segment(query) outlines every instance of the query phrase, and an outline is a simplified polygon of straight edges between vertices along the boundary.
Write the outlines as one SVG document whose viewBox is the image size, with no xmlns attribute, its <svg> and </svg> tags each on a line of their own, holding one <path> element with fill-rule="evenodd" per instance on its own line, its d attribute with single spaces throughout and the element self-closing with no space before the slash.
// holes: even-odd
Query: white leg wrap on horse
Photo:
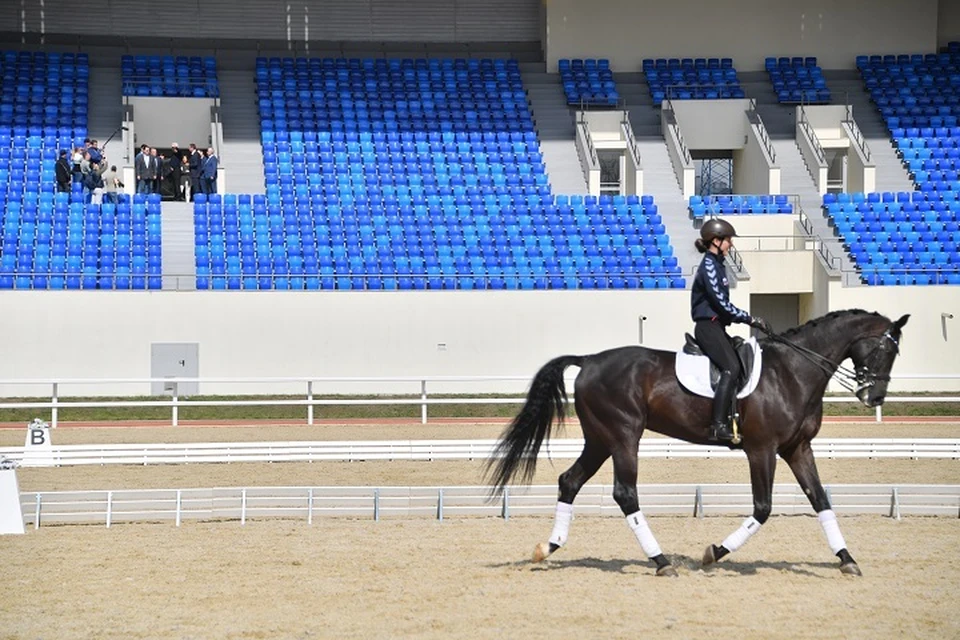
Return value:
<svg viewBox="0 0 960 640">
<path fill-rule="evenodd" d="M 571 521 L 573 516 L 573 505 L 558 501 L 555 514 L 555 520 L 554 527 L 549 542 L 558 546 L 563 546 L 567 540 Z"/>
<path fill-rule="evenodd" d="M 744 521 L 738 529 L 731 534 L 722 542 L 722 546 L 731 552 L 735 551 L 744 545 L 750 537 L 756 533 L 761 528 L 761 523 L 751 516 Z"/>
<path fill-rule="evenodd" d="M 818 513 L 818 519 L 825 534 L 829 545 L 834 555 L 841 550 L 846 548 L 846 543 L 840 531 L 835 513 L 831 509 L 827 509 Z"/>
<path fill-rule="evenodd" d="M 635 535 L 648 558 L 652 558 L 662 554 L 661 550 L 641 511 L 626 516 L 627 523 Z"/>
</svg>

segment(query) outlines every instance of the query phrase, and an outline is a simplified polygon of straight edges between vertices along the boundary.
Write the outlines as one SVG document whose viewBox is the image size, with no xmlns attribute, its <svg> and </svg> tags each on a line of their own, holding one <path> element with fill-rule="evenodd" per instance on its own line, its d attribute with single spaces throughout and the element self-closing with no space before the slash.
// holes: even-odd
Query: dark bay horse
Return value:
<svg viewBox="0 0 960 640">
<path fill-rule="evenodd" d="M 581 488 L 611 456 L 615 475 L 613 495 L 647 556 L 656 563 L 658 575 L 677 575 L 675 570 L 664 556 L 639 507 L 636 487 L 639 440 L 646 429 L 693 443 L 708 444 L 708 426 L 712 400 L 692 394 L 679 385 L 674 372 L 675 353 L 631 346 L 583 356 L 565 355 L 549 361 L 534 377 L 523 408 L 503 433 L 486 468 L 497 494 L 516 477 L 526 484 L 532 479 L 541 445 L 548 439 L 555 419 L 563 423 L 566 398 L 563 371 L 572 364 L 581 368 L 575 382 L 575 407 L 585 439 L 584 449 L 574 464 L 559 477 L 559 496 L 551 538 L 535 548 L 534 561 L 541 561 L 565 543 L 572 517 L 572 504 Z M 816 468 L 810 442 L 820 430 L 825 388 L 838 369 L 850 379 L 848 386 L 865 406 L 874 407 L 883 403 L 907 314 L 894 322 L 881 315 L 858 310 L 834 312 L 789 331 L 762 340 L 763 368 L 757 389 L 740 402 L 741 443 L 749 463 L 754 508 L 752 516 L 720 544 L 708 546 L 702 564 L 710 565 L 744 544 L 771 514 L 774 473 L 778 455 L 787 462 L 814 508 L 843 574 L 860 575 L 859 567 L 849 553 Z M 848 357 L 854 364 L 853 372 L 839 365 Z"/>
</svg>

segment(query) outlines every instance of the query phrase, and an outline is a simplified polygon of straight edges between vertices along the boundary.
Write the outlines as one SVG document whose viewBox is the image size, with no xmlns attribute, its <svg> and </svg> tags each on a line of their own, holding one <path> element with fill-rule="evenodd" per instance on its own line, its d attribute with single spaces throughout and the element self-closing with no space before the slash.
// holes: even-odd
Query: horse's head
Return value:
<svg viewBox="0 0 960 640">
<path fill-rule="evenodd" d="M 855 392 L 858 399 L 866 406 L 871 408 L 883 404 L 890 379 L 890 372 L 898 354 L 902 328 L 907 322 L 910 316 L 906 314 L 897 321 L 887 324 L 879 335 L 869 335 L 855 341 L 851 347 L 850 356 L 855 366 L 857 387 Z"/>
</svg>

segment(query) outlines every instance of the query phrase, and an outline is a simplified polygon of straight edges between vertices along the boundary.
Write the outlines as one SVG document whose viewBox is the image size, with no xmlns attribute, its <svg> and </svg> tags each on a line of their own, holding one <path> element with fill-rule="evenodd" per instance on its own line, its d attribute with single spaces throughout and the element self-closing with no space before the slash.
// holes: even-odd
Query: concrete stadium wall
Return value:
<svg viewBox="0 0 960 640">
<path fill-rule="evenodd" d="M 937 34 L 939 46 L 943 47 L 952 41 L 960 41 L 960 4 L 954 0 L 940 0 L 939 4 L 938 19 L 938 29 Z"/>
<path fill-rule="evenodd" d="M 199 343 L 199 376 L 225 377 L 509 375 L 530 376 L 550 358 L 567 353 L 584 354 L 638 342 L 643 315 L 643 345 L 673 351 L 681 345 L 683 333 L 690 330 L 689 291 L 406 292 L 151 292 L 5 292 L 0 297 L 4 312 L 0 324 L 4 341 L 0 380 L 51 378 L 149 378 L 152 343 Z M 960 287 L 845 288 L 825 281 L 814 296 L 802 297 L 801 314 L 854 307 L 876 310 L 893 318 L 911 312 L 897 371 L 913 373 L 956 373 L 960 354 Z M 73 386 L 60 390 L 64 395 L 148 394 L 149 385 Z M 519 391 L 527 382 L 451 384 L 449 391 Z M 0 384 L 0 396 L 49 394 L 49 387 Z M 751 287 L 748 281 L 739 283 L 731 292 L 734 303 L 749 310 Z M 960 388 L 960 380 L 941 383 L 922 382 L 904 383 L 897 388 Z M 233 386 L 206 384 L 199 391 L 204 394 L 245 392 Z M 301 386 L 257 386 L 248 392 L 303 392 Z M 372 391 L 370 385 L 345 385 L 316 392 Z M 945 337 L 941 330 L 941 312 L 953 313 Z M 415 385 L 408 384 L 391 390 L 417 393 Z M 829 303 L 822 301 L 823 291 L 829 291 Z"/>
<path fill-rule="evenodd" d="M 749 107 L 749 100 L 699 100 L 693 101 L 677 100 L 672 103 L 677 121 L 681 129 L 684 140 L 691 151 L 704 150 L 721 150 L 740 149 L 744 147 L 746 134 L 749 124 L 746 114 Z"/>
<path fill-rule="evenodd" d="M 644 345 L 672 350 L 681 347 L 683 332 L 693 327 L 689 317 L 689 290 L 670 291 L 416 292 L 137 292 L 8 292 L 0 295 L 0 303 L 7 311 L 0 320 L 0 332 L 15 339 L 5 341 L 0 366 L 0 379 L 149 377 L 151 343 L 199 343 L 199 376 L 224 377 L 510 375 L 531 376 L 546 361 L 561 354 L 588 353 L 638 342 L 642 315 Z M 83 389 L 84 394 L 133 393 L 138 391 L 129 386 Z M 742 283 L 732 295 L 736 305 L 749 306 L 749 283 Z M 202 386 L 201 393 L 239 392 L 236 387 Z M 24 394 L 23 388 L 0 385 L 0 395 Z M 525 382 L 515 384 L 499 383 L 492 388 L 523 390 Z M 149 385 L 142 384 L 139 392 L 149 393 Z M 50 393 L 43 386 L 33 392 Z M 344 387 L 370 391 L 370 387 Z M 419 392 L 408 384 L 405 391 Z"/>
<path fill-rule="evenodd" d="M 545 50 L 548 71 L 556 71 L 558 58 L 609 58 L 614 72 L 640 71 L 642 58 L 673 57 L 732 57 L 738 71 L 763 70 L 765 56 L 818 56 L 820 66 L 829 69 L 853 68 L 856 55 L 879 53 L 924 53 L 936 51 L 939 36 L 958 31 L 960 11 L 950 6 L 953 0 L 850 0 L 839 2 L 832 0 L 739 0 L 735 3 L 722 2 L 706 3 L 695 0 L 664 2 L 621 0 L 552 0 L 548 5 Z M 945 22 L 938 33 L 939 19 Z"/>
<path fill-rule="evenodd" d="M 364 0 L 295 0 L 291 2 L 235 2 L 231 0 L 206 0 L 160 7 L 146 0 L 114 0 L 82 3 L 82 11 L 78 11 L 78 5 L 64 0 L 23 0 L 0 2 L 0 31 L 54 34 L 77 34 L 142 39 L 130 42 L 131 52 L 137 52 L 139 47 L 165 46 L 157 41 L 168 38 L 212 39 L 282 42 L 399 42 L 403 43 L 532 42 L 540 36 L 542 6 L 539 0 Z"/>
</svg>

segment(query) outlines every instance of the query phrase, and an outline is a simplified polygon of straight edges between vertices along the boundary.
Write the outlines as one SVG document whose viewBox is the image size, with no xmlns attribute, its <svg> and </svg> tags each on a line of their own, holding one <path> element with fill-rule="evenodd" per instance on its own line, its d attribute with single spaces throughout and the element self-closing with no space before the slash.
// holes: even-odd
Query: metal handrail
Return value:
<svg viewBox="0 0 960 640">
<path fill-rule="evenodd" d="M 627 111 L 623 110 L 623 117 L 621 124 L 628 151 L 631 155 L 637 169 L 642 169 L 642 161 L 639 149 L 637 145 Z"/>
<path fill-rule="evenodd" d="M 581 97 L 578 103 L 574 103 L 578 106 L 578 111 L 586 111 L 590 110 L 601 111 L 624 110 L 626 109 L 626 102 L 625 98 L 618 98 L 616 104 L 600 104 L 588 102 L 583 98 Z"/>
<path fill-rule="evenodd" d="M 825 151 L 814 129 L 808 120 L 804 106 L 800 104 L 800 115 L 799 124 L 801 128 L 810 139 L 814 151 L 820 164 L 826 164 L 826 158 Z"/>
<path fill-rule="evenodd" d="M 871 161 L 871 154 L 864 137 L 855 120 L 850 117 L 842 122 L 847 125 L 854 141 L 867 161 Z"/>
<path fill-rule="evenodd" d="M 674 134 L 676 136 L 685 165 L 691 164 L 692 160 L 691 154 L 684 141 L 678 121 L 676 120 L 675 111 L 671 99 L 665 99 L 666 107 L 663 111 L 664 117 L 668 126 Z"/>
<path fill-rule="evenodd" d="M 720 84 L 698 84 L 693 86 L 689 85 L 668 85 L 664 87 L 665 93 L 665 101 L 682 98 L 677 98 L 677 94 L 681 91 L 688 90 L 703 90 L 716 89 L 719 91 L 734 89 L 739 87 L 738 85 Z M 715 98 L 697 98 L 700 99 L 716 99 L 720 100 L 737 99 L 729 96 L 723 97 Z"/>
<path fill-rule="evenodd" d="M 770 157 L 772 164 L 776 165 L 776 152 L 769 137 L 765 126 L 757 110 L 757 101 L 753 98 L 749 98 L 750 107 L 747 112 L 748 118 L 756 128 L 761 142 Z"/>
<path fill-rule="evenodd" d="M 583 111 L 580 112 L 580 117 L 577 122 L 577 126 L 581 128 L 587 147 L 590 162 L 592 167 L 599 167 L 599 161 L 597 153 L 594 147 L 590 133 L 586 121 L 583 117 Z"/>
<path fill-rule="evenodd" d="M 171 77 L 163 75 L 131 75 L 122 77 L 121 81 L 124 85 L 129 84 L 133 86 L 144 86 L 174 84 L 178 85 L 185 84 L 193 86 L 204 86 L 217 83 L 217 78 L 203 78 L 176 76 Z"/>
</svg>

